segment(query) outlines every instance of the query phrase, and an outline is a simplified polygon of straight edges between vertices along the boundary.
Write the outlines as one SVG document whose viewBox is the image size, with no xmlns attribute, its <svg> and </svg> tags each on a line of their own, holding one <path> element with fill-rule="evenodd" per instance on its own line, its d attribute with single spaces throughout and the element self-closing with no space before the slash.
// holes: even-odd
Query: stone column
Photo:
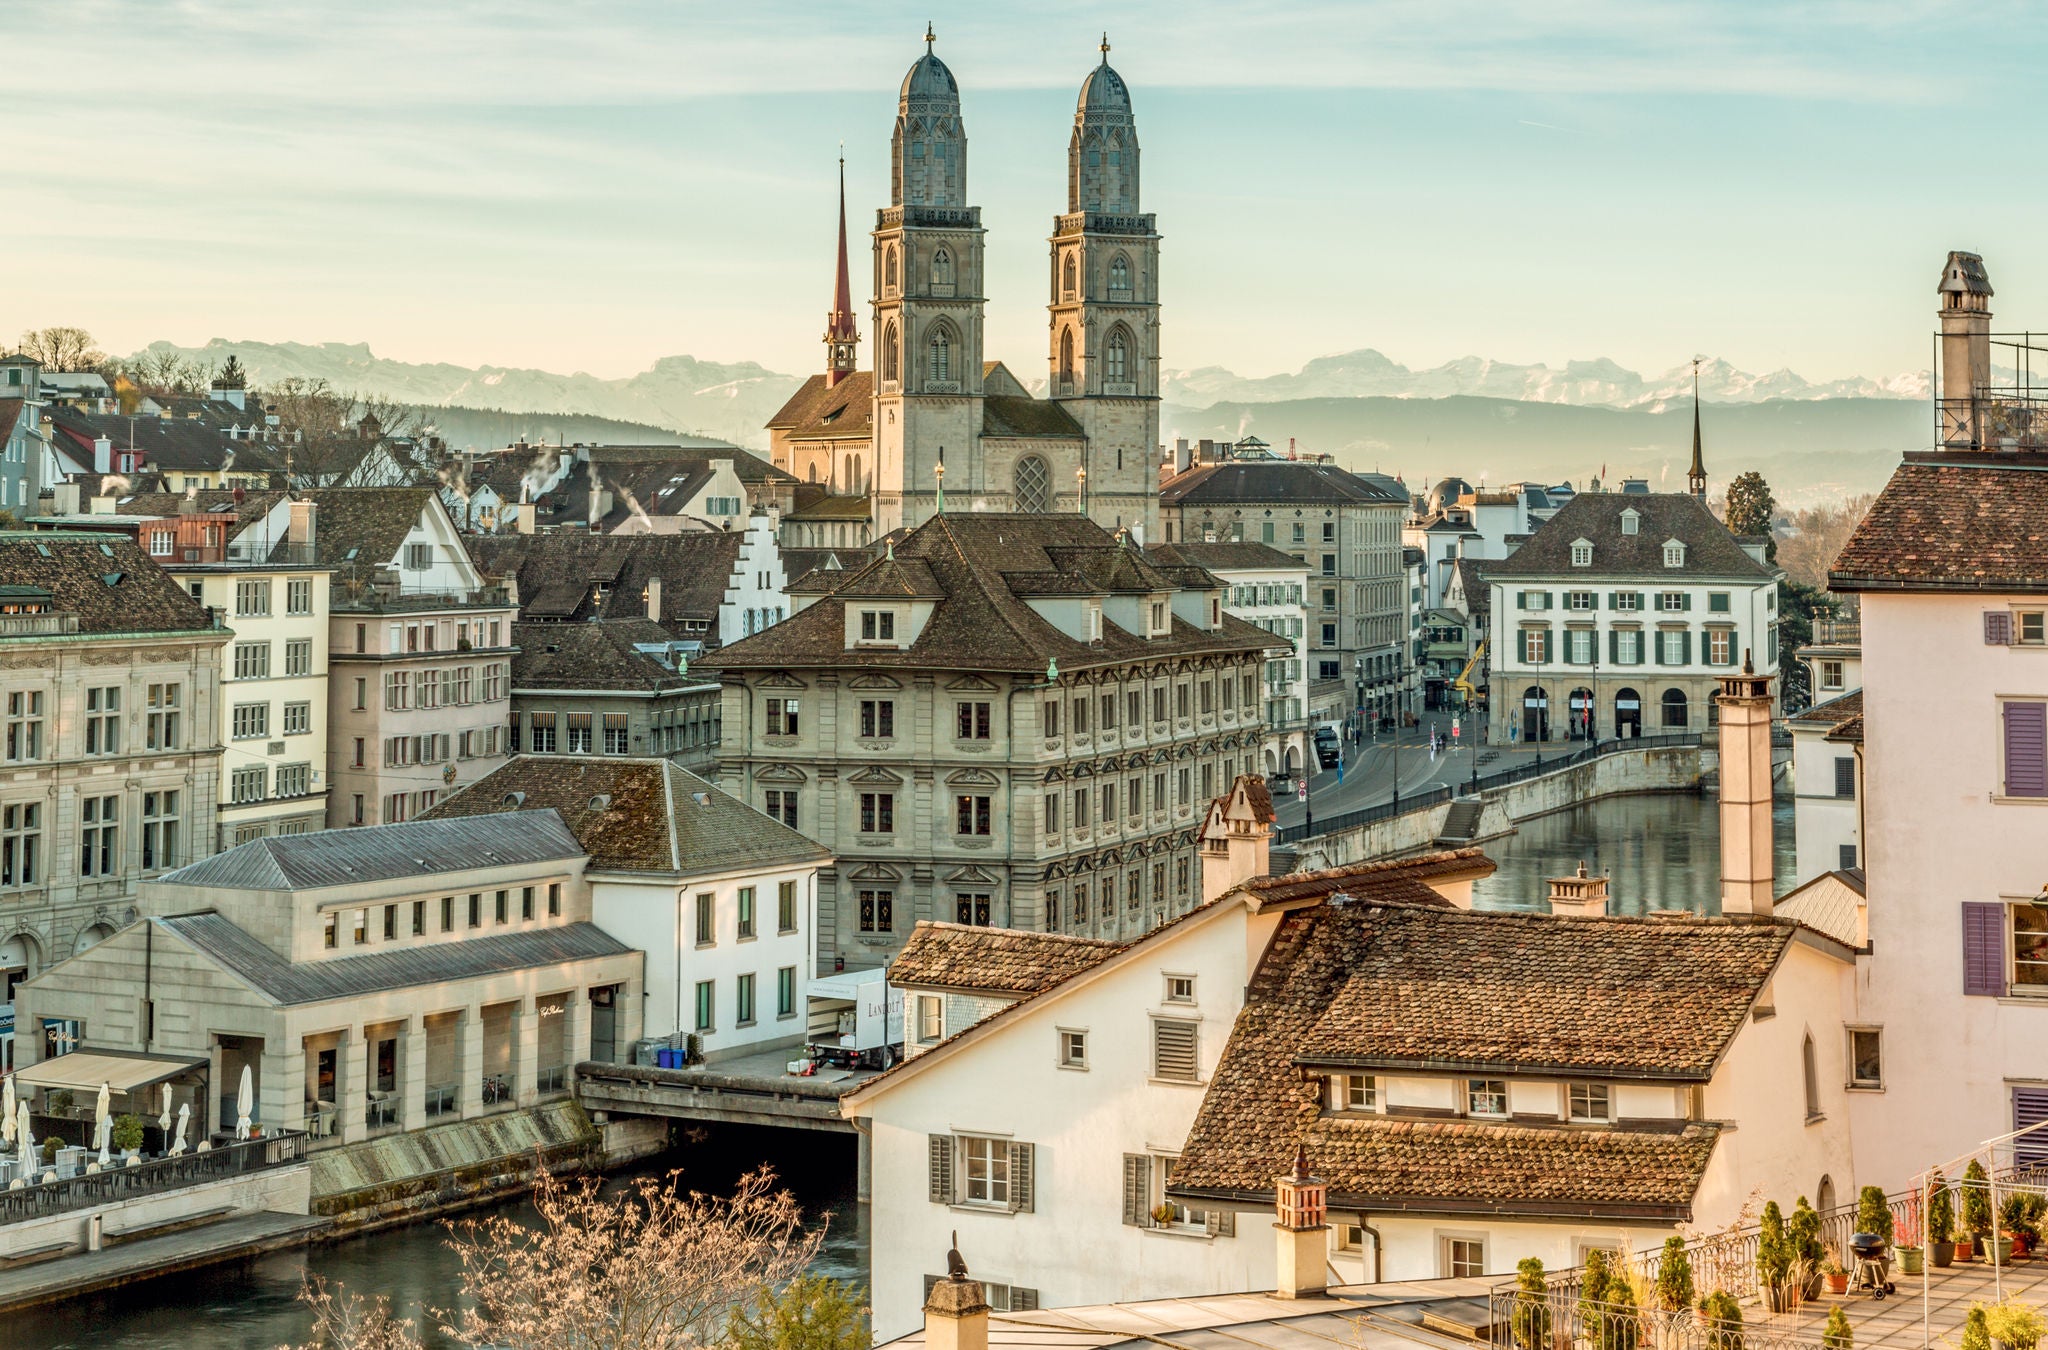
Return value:
<svg viewBox="0 0 2048 1350">
<path fill-rule="evenodd" d="M 616 1029 L 616 1040 L 620 1053 L 630 1058 L 633 1045 L 644 1036 L 644 977 L 635 973 L 622 981 L 615 999 Z"/>
<path fill-rule="evenodd" d="M 358 1023 L 346 1029 L 341 1045 L 341 1066 L 335 1096 L 338 1119 L 337 1134 L 345 1144 L 361 1143 L 368 1135 L 367 1117 L 369 1081 L 367 1043 L 364 1028 Z"/>
<path fill-rule="evenodd" d="M 306 1127 L 305 1104 L 306 1060 L 302 1036 L 265 1039 L 263 1052 L 258 1063 L 258 1123 L 270 1128 L 301 1130 Z M 233 1098 L 239 1082 L 224 1085 L 224 1091 L 217 1094 L 228 1099 L 230 1115 L 215 1124 L 216 1129 L 232 1131 L 237 1123 L 231 1111 Z"/>
<path fill-rule="evenodd" d="M 403 1130 L 412 1131 L 426 1126 L 426 1033 L 422 1014 L 415 1013 L 400 1028 L 398 1050 L 400 1103 L 398 1120 Z"/>
<path fill-rule="evenodd" d="M 529 994 L 521 997 L 511 1014 L 512 1069 L 515 1103 L 522 1107 L 531 1106 L 537 1098 L 538 1044 L 539 1021 L 533 995 Z"/>
<path fill-rule="evenodd" d="M 566 1003 L 563 1015 L 566 1020 L 564 1031 L 565 1061 L 570 1068 L 591 1058 L 591 1013 L 588 989 L 579 988 L 571 991 Z"/>
<path fill-rule="evenodd" d="M 482 1111 L 481 1084 L 483 1069 L 483 1026 L 481 1008 L 475 1004 L 463 1010 L 458 1028 L 458 1070 L 457 1099 L 460 1117 L 465 1120 L 476 1117 Z"/>
</svg>

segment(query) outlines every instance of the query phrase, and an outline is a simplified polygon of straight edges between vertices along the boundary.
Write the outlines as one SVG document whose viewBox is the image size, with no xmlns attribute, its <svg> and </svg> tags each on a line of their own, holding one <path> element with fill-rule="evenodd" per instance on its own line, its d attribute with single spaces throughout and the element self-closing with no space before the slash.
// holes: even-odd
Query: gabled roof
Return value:
<svg viewBox="0 0 2048 1350">
<path fill-rule="evenodd" d="M 1373 477 L 1360 476 L 1331 464 L 1300 460 L 1244 459 L 1197 465 L 1171 478 L 1161 489 L 1161 504 L 1169 507 L 1237 504 L 1259 502 L 1354 504 L 1359 503 L 1408 504 L 1408 494 Z"/>
<path fill-rule="evenodd" d="M 163 875 L 161 883 L 236 890 L 286 890 L 313 889 L 574 859 L 583 851 L 556 814 L 541 809 L 482 821 L 425 819 L 366 828 L 348 828 L 258 838 Z"/>
<path fill-rule="evenodd" d="M 131 448 L 155 468 L 210 472 L 232 467 L 241 456 L 254 456 L 262 443 L 235 440 L 211 421 L 180 417 L 89 413 L 67 405 L 53 405 L 44 409 L 57 433 L 68 438 L 68 444 L 82 451 L 88 468 L 91 464 L 91 449 L 97 437 L 106 437 L 118 454 Z M 261 422 L 262 414 L 258 412 L 245 415 L 248 423 Z"/>
<path fill-rule="evenodd" d="M 1007 395 L 989 395 L 983 399 L 983 436 L 993 437 L 1080 439 L 1085 435 L 1082 428 L 1064 406 L 1057 402 Z"/>
<path fill-rule="evenodd" d="M 746 536 L 722 531 L 689 534 L 595 535 L 579 532 L 536 534 L 464 535 L 462 542 L 474 564 L 488 576 L 516 575 L 523 620 L 559 620 L 646 618 L 645 594 L 649 580 L 661 580 L 660 624 L 674 635 L 715 642 L 718 611 L 730 586 Z M 600 584 L 608 588 L 601 599 L 592 588 Z M 708 626 L 695 632 L 685 627 L 692 622 Z"/>
<path fill-rule="evenodd" d="M 205 608 L 127 536 L 101 531 L 0 531 L 0 582 L 47 591 L 51 611 L 78 615 L 78 634 L 219 632 Z"/>
<path fill-rule="evenodd" d="M 341 566 L 350 563 L 360 567 L 378 567 L 396 560 L 407 538 L 428 510 L 445 511 L 433 486 L 309 489 L 299 494 L 317 505 L 315 548 L 317 561 L 324 566 Z"/>
<path fill-rule="evenodd" d="M 825 374 L 813 374 L 766 423 L 767 429 L 787 432 L 793 439 L 866 438 L 872 435 L 873 372 L 852 371 L 835 385 L 829 385 Z"/>
<path fill-rule="evenodd" d="M 422 820 L 476 825 L 544 813 L 563 822 L 590 860 L 591 870 L 695 875 L 732 870 L 818 864 L 831 856 L 822 847 L 666 760 L 649 758 L 568 758 L 522 755 L 437 804 Z"/>
<path fill-rule="evenodd" d="M 1683 582 L 1706 578 L 1764 582 L 1776 575 L 1774 570 L 1757 562 L 1703 503 L 1688 494 L 1587 494 L 1574 497 L 1505 559 L 1486 561 L 1486 578 L 1490 583 L 1518 577 L 1559 575 L 1593 579 L 1622 577 Z M 1590 567 L 1573 567 L 1570 548 L 1579 539 L 1594 544 Z M 1685 546 L 1684 565 L 1669 568 L 1664 564 L 1664 544 L 1674 540 Z M 1633 510 L 1639 517 L 1638 533 L 1629 536 L 1621 531 L 1622 511 Z"/>
<path fill-rule="evenodd" d="M 2037 593 L 2048 591 L 2048 466 L 2048 457 L 2030 453 L 2005 457 L 1910 456 L 1900 464 L 1829 570 L 1829 588 L 1839 592 L 1902 590 Z"/>
<path fill-rule="evenodd" d="M 1151 545 L 1146 552 L 1158 563 L 1199 567 L 1214 571 L 1251 570 L 1286 570 L 1292 572 L 1307 571 L 1307 563 L 1261 541 L 1218 541 L 1214 542 L 1182 542 Z"/>
<path fill-rule="evenodd" d="M 1812 706 L 1788 718 L 1790 724 L 1806 727 L 1837 728 L 1849 720 L 1861 717 L 1863 710 L 1863 690 L 1857 689 Z"/>
<path fill-rule="evenodd" d="M 666 646 L 672 640 L 667 630 L 647 618 L 626 618 L 582 622 L 513 624 L 513 641 L 519 649 L 511 661 L 513 690 L 607 690 L 655 692 L 699 683 L 638 648 L 642 645 Z"/>
<path fill-rule="evenodd" d="M 1122 943 L 1066 935 L 925 921 L 919 921 L 889 969 L 890 982 L 900 987 L 916 987 L 1019 996 L 1040 992 L 1120 950 Z"/>
</svg>

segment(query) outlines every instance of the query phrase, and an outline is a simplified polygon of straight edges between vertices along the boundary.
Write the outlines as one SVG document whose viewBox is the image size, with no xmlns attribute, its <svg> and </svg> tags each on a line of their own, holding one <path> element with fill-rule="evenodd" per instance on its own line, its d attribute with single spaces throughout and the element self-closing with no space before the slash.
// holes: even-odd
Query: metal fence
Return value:
<svg viewBox="0 0 2048 1350">
<path fill-rule="evenodd" d="M 1456 787 L 1444 787 L 1365 808 L 1329 816 L 1318 816 L 1311 822 L 1283 827 L 1277 833 L 1276 843 L 1293 843 L 1309 837 L 1342 831 L 1433 808 L 1462 796 L 1470 797 L 1591 762 L 1615 753 L 1664 748 L 1698 748 L 1704 741 L 1699 733 L 1673 733 L 1644 737 L 1603 741 L 1572 751 L 1485 774 Z"/>
<path fill-rule="evenodd" d="M 1491 1291 L 1485 1340 L 1497 1350 L 1814 1350 L 1818 1327 L 1792 1332 L 1776 1326 L 1708 1315 L 1695 1309 L 1672 1311 L 1604 1301 L 1590 1302 L 1561 1297 L 1554 1291 L 1528 1294 L 1509 1287 Z"/>
<path fill-rule="evenodd" d="M 0 1191 L 0 1225 L 104 1205 L 147 1195 L 153 1195 L 298 1162 L 306 1156 L 306 1134 L 298 1131 L 284 1131 L 171 1157 L 143 1161 L 132 1166 L 112 1165 L 102 1171 Z"/>
</svg>

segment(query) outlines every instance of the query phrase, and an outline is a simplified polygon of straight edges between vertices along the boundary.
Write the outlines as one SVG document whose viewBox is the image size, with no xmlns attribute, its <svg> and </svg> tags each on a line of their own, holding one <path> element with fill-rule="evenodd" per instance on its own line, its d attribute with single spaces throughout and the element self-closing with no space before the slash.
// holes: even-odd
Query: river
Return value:
<svg viewBox="0 0 2048 1350">
<path fill-rule="evenodd" d="M 390 1295 L 403 1314 L 420 1319 L 421 1309 L 452 1302 L 458 1266 L 439 1224 L 424 1223 L 355 1240 L 142 1284 L 57 1308 L 18 1314 L 0 1323 L 0 1343 L 8 1350 L 267 1350 L 301 1341 L 309 1320 L 296 1298 L 309 1271 L 358 1292 Z M 1609 871 L 1618 913 L 1681 907 L 1704 913 L 1718 913 L 1719 835 L 1716 800 L 1711 794 L 1619 796 L 1526 822 L 1511 836 L 1485 844 L 1500 870 L 1475 888 L 1475 903 L 1483 908 L 1542 908 L 1547 878 L 1568 873 L 1582 859 L 1593 872 Z M 684 1186 L 718 1193 L 766 1156 L 805 1209 L 828 1227 L 817 1272 L 862 1284 L 867 1272 L 866 1213 L 856 1202 L 852 1138 L 795 1131 L 725 1129 L 644 1162 L 622 1176 L 659 1175 L 680 1167 Z M 1775 810 L 1778 888 L 1781 895 L 1793 884 L 1792 799 L 1781 792 Z M 499 1209 L 531 1215 L 530 1206 L 508 1203 Z"/>
</svg>

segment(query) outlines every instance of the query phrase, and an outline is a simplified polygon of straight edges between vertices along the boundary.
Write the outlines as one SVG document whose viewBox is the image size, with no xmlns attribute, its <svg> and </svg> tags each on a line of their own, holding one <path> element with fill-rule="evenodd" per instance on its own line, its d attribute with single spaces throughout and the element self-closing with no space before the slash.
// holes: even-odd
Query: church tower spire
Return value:
<svg viewBox="0 0 2048 1350">
<path fill-rule="evenodd" d="M 1703 462 L 1698 379 L 1699 360 L 1696 356 L 1693 362 L 1694 417 L 1691 464 L 1688 473 L 1688 484 L 1691 495 L 1704 503 L 1706 496 L 1706 473 Z"/>
<path fill-rule="evenodd" d="M 839 214 L 834 299 L 823 340 L 828 352 L 826 375 L 826 387 L 834 387 L 856 370 L 859 335 L 852 310 L 848 250 L 843 147 L 839 162 Z"/>
</svg>

